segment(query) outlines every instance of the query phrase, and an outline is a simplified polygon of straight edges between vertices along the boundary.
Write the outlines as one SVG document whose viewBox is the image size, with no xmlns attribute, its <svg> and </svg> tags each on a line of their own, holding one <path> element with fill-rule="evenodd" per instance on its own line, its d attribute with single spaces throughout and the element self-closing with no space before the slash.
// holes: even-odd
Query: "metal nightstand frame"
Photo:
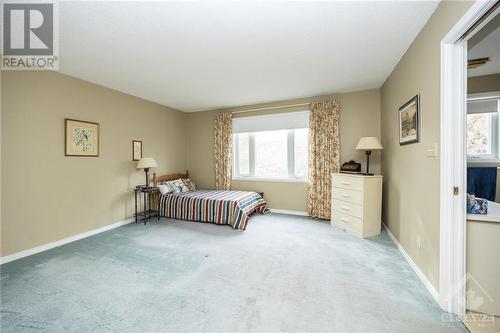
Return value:
<svg viewBox="0 0 500 333">
<path fill-rule="evenodd" d="M 152 209 L 152 194 L 159 191 L 158 187 L 145 187 L 144 185 L 140 185 L 135 187 L 134 191 L 135 205 L 135 223 L 138 223 L 140 221 L 144 221 L 144 226 L 148 220 L 154 217 L 159 217 L 159 213 L 157 209 Z M 143 211 L 138 212 L 138 194 L 143 193 Z"/>
</svg>

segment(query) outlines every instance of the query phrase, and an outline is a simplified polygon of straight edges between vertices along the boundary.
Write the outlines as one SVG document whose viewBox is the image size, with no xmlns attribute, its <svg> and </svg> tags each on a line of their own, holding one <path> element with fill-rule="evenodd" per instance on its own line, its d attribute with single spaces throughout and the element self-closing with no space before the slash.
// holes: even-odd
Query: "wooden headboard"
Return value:
<svg viewBox="0 0 500 333">
<path fill-rule="evenodd" d="M 164 181 L 168 181 L 175 180 L 180 178 L 185 179 L 189 178 L 189 173 L 187 169 L 185 173 L 185 174 L 178 173 L 174 174 L 163 175 L 159 176 L 155 173 L 153 173 L 153 186 L 157 186 L 159 182 L 160 183 Z"/>
<path fill-rule="evenodd" d="M 175 180 L 180 178 L 185 179 L 189 178 L 189 173 L 187 169 L 185 173 L 185 174 L 178 173 L 174 174 L 163 175 L 159 176 L 155 173 L 153 173 L 153 185 L 154 187 L 158 186 L 158 184 L 164 181 L 166 181 Z M 156 192 L 155 191 L 152 195 L 152 202 L 154 207 L 157 207 L 158 199 L 158 195 L 160 195 Z"/>
</svg>

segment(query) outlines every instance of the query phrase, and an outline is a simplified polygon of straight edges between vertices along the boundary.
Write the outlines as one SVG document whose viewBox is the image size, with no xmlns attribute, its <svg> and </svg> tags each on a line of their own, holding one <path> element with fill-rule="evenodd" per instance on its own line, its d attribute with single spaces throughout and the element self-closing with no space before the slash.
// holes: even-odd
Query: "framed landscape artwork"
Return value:
<svg viewBox="0 0 500 333">
<path fill-rule="evenodd" d="M 143 156 L 142 151 L 142 141 L 134 140 L 132 142 L 132 160 L 135 161 L 139 161 L 142 157 Z"/>
<path fill-rule="evenodd" d="M 399 109 L 399 139 L 400 145 L 408 144 L 410 143 L 419 142 L 420 138 L 420 116 L 419 99 L 419 95 L 416 95 L 402 106 Z"/>
<path fill-rule="evenodd" d="M 83 121 L 71 119 L 65 119 L 65 156 L 72 156 L 95 157 L 99 157 L 99 124 L 97 123 Z"/>
</svg>

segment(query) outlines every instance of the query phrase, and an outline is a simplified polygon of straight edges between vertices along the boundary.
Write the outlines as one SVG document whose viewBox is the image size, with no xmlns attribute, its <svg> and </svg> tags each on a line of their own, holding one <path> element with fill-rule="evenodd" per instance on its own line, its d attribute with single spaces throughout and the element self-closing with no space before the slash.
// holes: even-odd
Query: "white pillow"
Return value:
<svg viewBox="0 0 500 333">
<path fill-rule="evenodd" d="M 175 193 L 180 193 L 181 191 L 178 186 L 175 185 L 176 180 L 172 181 L 168 181 L 164 182 L 164 185 L 168 186 L 169 190 L 168 194 L 169 193 L 172 193 L 177 194 Z"/>
<path fill-rule="evenodd" d="M 160 192 L 163 196 L 163 194 L 171 193 L 173 192 L 171 188 L 170 187 L 170 186 L 163 184 L 162 185 L 158 185 L 158 188 Z"/>
</svg>

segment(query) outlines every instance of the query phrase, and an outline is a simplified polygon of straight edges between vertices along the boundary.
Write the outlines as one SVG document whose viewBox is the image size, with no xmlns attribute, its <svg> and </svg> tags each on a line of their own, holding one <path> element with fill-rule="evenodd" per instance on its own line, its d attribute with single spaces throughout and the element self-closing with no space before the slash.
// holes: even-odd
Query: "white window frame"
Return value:
<svg viewBox="0 0 500 333">
<path fill-rule="evenodd" d="M 490 154 L 467 154 L 467 162 L 476 163 L 483 163 L 500 162 L 500 146 L 499 142 L 500 140 L 499 136 L 500 136 L 499 110 L 495 111 L 489 112 L 483 112 L 489 115 L 490 129 Z M 491 100 L 500 99 L 500 92 L 489 92 L 485 93 L 470 94 L 467 99 L 468 101 Z"/>
<path fill-rule="evenodd" d="M 261 177 L 255 175 L 255 138 L 254 134 L 259 132 L 237 133 L 233 133 L 233 180 L 257 181 L 290 182 L 308 182 L 308 169 L 304 177 L 297 177 L 295 174 L 295 129 L 287 129 L 287 167 L 288 175 L 285 177 L 277 177 L 269 176 Z M 239 134 L 248 134 L 249 138 L 249 174 L 240 174 L 239 165 Z"/>
</svg>

